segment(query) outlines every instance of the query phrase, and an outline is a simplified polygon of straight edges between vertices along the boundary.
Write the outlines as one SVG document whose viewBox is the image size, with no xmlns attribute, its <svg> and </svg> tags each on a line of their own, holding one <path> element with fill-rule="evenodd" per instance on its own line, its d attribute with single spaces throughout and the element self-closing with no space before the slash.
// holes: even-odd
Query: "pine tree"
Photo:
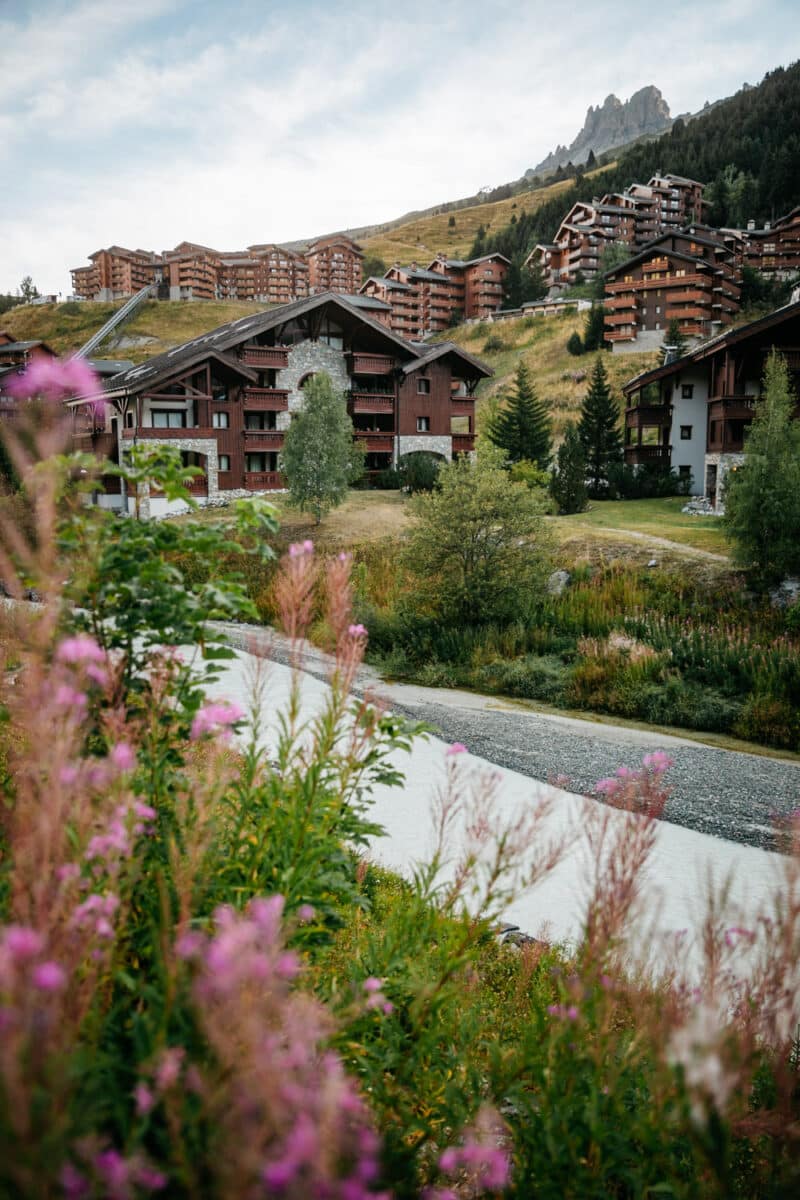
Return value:
<svg viewBox="0 0 800 1200">
<path fill-rule="evenodd" d="M 589 390 L 583 401 L 578 429 L 580 440 L 586 457 L 587 471 L 591 493 L 597 493 L 608 480 L 608 467 L 623 460 L 622 440 L 619 428 L 620 413 L 618 404 L 612 397 L 602 357 L 598 355 L 592 372 Z"/>
<path fill-rule="evenodd" d="M 583 344 L 586 352 L 602 349 L 604 345 L 605 335 L 605 311 L 602 304 L 595 303 L 587 313 L 585 318 Z"/>
<path fill-rule="evenodd" d="M 553 472 L 551 480 L 551 493 L 556 502 L 561 513 L 566 514 L 581 512 L 585 508 L 587 499 L 586 478 L 586 458 L 576 423 L 570 423 L 565 430 L 564 439 L 557 453 L 557 465 Z"/>
<path fill-rule="evenodd" d="M 489 426 L 487 432 L 492 442 L 505 451 L 507 462 L 512 464 L 523 460 L 533 462 L 541 469 L 547 469 L 552 455 L 551 421 L 545 404 L 537 398 L 533 381 L 525 362 L 519 361 L 514 385 L 503 408 L 499 409 Z"/>
<path fill-rule="evenodd" d="M 680 328 L 680 324 L 678 318 L 673 318 L 669 321 L 663 344 L 660 350 L 660 362 L 662 366 L 666 362 L 667 347 L 671 347 L 675 351 L 674 358 L 682 358 L 687 351 L 687 342 Z"/>
<path fill-rule="evenodd" d="M 287 481 L 290 502 L 302 511 L 312 511 L 318 525 L 323 515 L 345 499 L 349 485 L 357 480 L 363 472 L 363 450 L 353 439 L 353 429 L 343 396 L 336 392 L 328 375 L 320 372 L 304 388 L 304 408 L 294 418 L 286 433 L 281 465 Z"/>
<path fill-rule="evenodd" d="M 745 464 L 728 472 L 725 491 L 725 528 L 733 543 L 733 558 L 737 563 L 754 568 L 761 581 L 766 582 L 800 571 L 800 424 L 793 419 L 795 400 L 785 359 L 773 350 L 766 364 L 762 400 L 756 407 L 754 418 L 745 442 Z"/>
</svg>

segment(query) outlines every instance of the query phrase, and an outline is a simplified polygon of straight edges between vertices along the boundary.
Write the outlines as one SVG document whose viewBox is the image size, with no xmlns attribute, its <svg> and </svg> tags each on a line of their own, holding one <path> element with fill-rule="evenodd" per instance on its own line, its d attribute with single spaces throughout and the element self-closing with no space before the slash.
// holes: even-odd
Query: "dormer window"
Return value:
<svg viewBox="0 0 800 1200">
<path fill-rule="evenodd" d="M 430 383 L 430 379 L 423 377 L 417 379 L 417 390 L 418 394 L 430 394 L 431 388 Z"/>
</svg>

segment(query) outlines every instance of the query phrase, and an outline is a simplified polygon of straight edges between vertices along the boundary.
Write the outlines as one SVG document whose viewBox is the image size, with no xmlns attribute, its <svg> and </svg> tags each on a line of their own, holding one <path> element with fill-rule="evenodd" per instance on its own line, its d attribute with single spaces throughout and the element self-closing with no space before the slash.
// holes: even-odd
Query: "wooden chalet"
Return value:
<svg viewBox="0 0 800 1200">
<path fill-rule="evenodd" d="M 695 491 L 702 491 L 717 508 L 723 505 L 725 474 L 743 460 L 746 433 L 760 397 L 766 360 L 773 347 L 786 358 L 796 395 L 800 395 L 800 302 L 783 307 L 765 317 L 714 337 L 679 359 L 631 379 L 622 389 L 628 401 L 625 416 L 625 459 L 631 465 L 658 461 L 693 479 Z M 800 418 L 800 404 L 795 414 Z"/>
<path fill-rule="evenodd" d="M 117 458 L 136 442 L 174 445 L 186 461 L 203 469 L 191 489 L 202 501 L 281 489 L 280 455 L 292 414 L 302 408 L 304 386 L 314 374 L 325 371 L 345 398 L 357 437 L 365 444 L 367 471 L 376 472 L 395 464 L 400 456 L 426 449 L 447 458 L 474 450 L 474 390 L 479 381 L 492 373 L 484 364 L 450 342 L 425 347 L 402 338 L 377 319 L 369 299 L 326 293 L 236 320 L 113 377 L 107 384 L 104 427 L 91 431 L 106 456 Z M 86 413 L 94 410 L 93 397 L 84 397 L 69 403 L 82 436 L 86 434 Z M 163 497 L 140 497 L 151 516 L 171 509 Z M 126 507 L 128 500 L 110 494 L 101 501 L 112 507 Z"/>
</svg>

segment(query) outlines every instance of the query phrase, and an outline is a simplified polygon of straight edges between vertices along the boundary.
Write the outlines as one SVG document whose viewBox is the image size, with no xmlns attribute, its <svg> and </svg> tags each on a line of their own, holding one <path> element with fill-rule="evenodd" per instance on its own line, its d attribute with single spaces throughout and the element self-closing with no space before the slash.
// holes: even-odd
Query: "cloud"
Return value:
<svg viewBox="0 0 800 1200">
<path fill-rule="evenodd" d="M 756 0 L 728 0 L 725 5 L 676 3 L 671 16 L 683 49 L 670 55 L 668 71 L 634 0 L 621 0 L 612 12 L 581 0 L 564 16 L 542 0 L 524 6 L 510 1 L 445 0 L 435 7 L 421 0 L 330 3 L 296 0 L 294 4 L 231 0 L 226 8 L 206 0 L 129 0 L 125 3 L 54 0 L 42 16 L 0 17 L 5 62 L 0 90 L 0 170 L 7 181 L 0 199 L 0 234 L 4 248 L 0 290 L 14 288 L 23 274 L 31 273 L 41 290 L 69 290 L 68 268 L 83 262 L 90 251 L 113 241 L 160 250 L 186 238 L 226 249 L 256 241 L 287 240 L 383 220 L 517 177 L 559 142 L 569 143 L 580 128 L 588 105 L 600 103 L 610 90 L 625 98 L 647 82 L 659 85 L 675 112 L 695 108 L 752 81 L 785 55 L 785 33 L 775 21 L 755 20 Z M 713 25 L 717 41 L 700 72 L 696 58 Z M 713 8 L 725 13 L 725 24 L 715 23 Z"/>
</svg>

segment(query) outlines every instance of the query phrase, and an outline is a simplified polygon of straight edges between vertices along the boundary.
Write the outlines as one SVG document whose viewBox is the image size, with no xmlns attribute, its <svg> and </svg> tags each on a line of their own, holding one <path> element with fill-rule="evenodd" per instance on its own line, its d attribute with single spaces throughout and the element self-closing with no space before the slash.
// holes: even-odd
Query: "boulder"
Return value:
<svg viewBox="0 0 800 1200">
<path fill-rule="evenodd" d="M 556 596 L 560 596 L 564 592 L 571 582 L 571 576 L 568 571 L 561 569 L 553 572 L 548 579 L 546 586 L 548 594 Z"/>
</svg>

